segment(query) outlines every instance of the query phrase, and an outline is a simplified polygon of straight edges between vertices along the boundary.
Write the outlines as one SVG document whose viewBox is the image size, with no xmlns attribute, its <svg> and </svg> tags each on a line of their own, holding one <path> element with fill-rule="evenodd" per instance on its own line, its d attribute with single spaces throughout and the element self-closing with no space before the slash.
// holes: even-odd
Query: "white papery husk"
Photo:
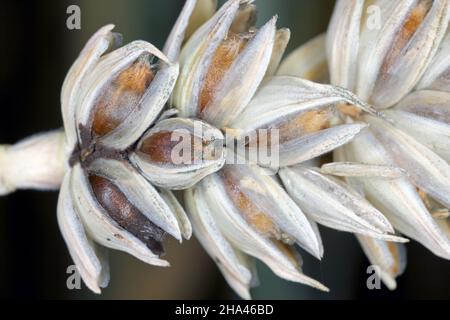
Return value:
<svg viewBox="0 0 450 320">
<path fill-rule="evenodd" d="M 225 149 L 223 145 L 224 138 L 222 133 L 217 129 L 204 122 L 198 120 L 178 118 L 174 118 L 164 120 L 159 122 L 146 133 L 142 137 L 137 146 L 136 151 L 130 154 L 130 159 L 141 171 L 143 175 L 155 185 L 164 188 L 176 190 L 189 188 L 199 181 L 207 175 L 220 169 L 225 164 Z M 152 162 L 145 154 L 140 151 L 141 146 L 145 139 L 156 133 L 163 131 L 169 131 L 175 134 L 180 133 L 188 133 L 204 142 L 210 144 L 205 148 L 202 147 L 203 155 L 200 161 L 191 161 L 191 163 L 184 163 L 180 164 Z M 210 155 L 214 154 L 213 159 L 209 159 Z M 191 143 L 187 143 L 190 150 L 191 148 Z M 184 141 L 180 141 L 180 146 L 183 142 Z"/>
<path fill-rule="evenodd" d="M 249 289 L 251 285 L 251 281 L 252 275 L 249 267 L 245 264 L 246 260 L 241 258 L 244 254 L 237 251 L 224 237 L 220 231 L 208 206 L 204 199 L 204 196 L 197 186 L 185 191 L 184 195 L 185 203 L 191 219 L 196 237 L 208 253 L 216 262 L 230 286 L 244 299 L 250 299 Z"/>
<path fill-rule="evenodd" d="M 435 218 L 435 220 L 436 222 L 447 236 L 450 240 L 450 218 L 448 217 L 444 218 Z"/>
<path fill-rule="evenodd" d="M 63 86 L 61 98 L 62 110 L 66 134 L 68 152 L 72 152 L 77 140 L 81 140 L 79 129 L 80 125 L 90 130 L 92 123 L 92 111 L 97 99 L 115 76 L 128 67 L 142 55 L 147 54 L 158 59 L 158 69 L 154 78 L 139 102 L 136 110 L 126 117 L 118 127 L 99 139 L 98 143 L 119 150 L 124 150 L 137 140 L 159 115 L 171 93 L 178 75 L 178 64 L 170 62 L 167 57 L 154 46 L 144 41 L 135 41 L 117 49 L 114 48 L 121 43 L 121 36 L 111 32 L 113 25 L 107 25 L 99 30 L 89 41 L 67 75 Z"/>
<path fill-rule="evenodd" d="M 210 62 L 215 51 L 227 34 L 230 27 L 239 8 L 239 0 L 227 1 L 217 12 L 214 16 L 201 26 L 191 37 L 183 47 L 181 52 L 179 61 L 181 66 L 180 74 L 172 96 L 172 104 L 176 106 L 180 111 L 180 116 L 185 117 L 192 117 L 196 115 L 199 98 L 199 93 L 201 89 L 201 81 L 205 75 Z"/>
<path fill-rule="evenodd" d="M 61 93 L 61 107 L 66 135 L 67 144 L 67 152 L 70 153 L 76 145 L 78 137 L 77 131 L 78 127 L 75 116 L 80 107 L 78 103 L 80 90 L 84 84 L 82 80 L 87 76 L 98 62 L 102 55 L 120 45 L 122 39 L 120 34 L 111 32 L 115 26 L 111 24 L 103 27 L 96 32 L 89 40 L 68 72 L 64 81 Z"/>
<path fill-rule="evenodd" d="M 80 217 L 74 204 L 70 188 L 71 173 L 70 171 L 65 174 L 60 191 L 58 202 L 57 215 L 59 227 L 70 253 L 83 280 L 90 290 L 96 293 L 101 293 L 101 287 L 106 287 L 109 281 L 109 265 L 103 249 L 95 244 L 87 234 Z"/>
<path fill-rule="evenodd" d="M 355 234 L 356 237 L 369 261 L 385 285 L 391 290 L 395 290 L 397 286 L 396 277 L 400 276 L 406 268 L 407 261 L 406 254 L 406 246 L 402 243 L 380 240 L 372 237 Z M 360 180 L 352 179 L 356 177 L 379 178 L 386 180 L 393 180 L 405 177 L 406 172 L 400 168 L 390 165 L 374 165 L 365 163 L 349 162 L 337 162 L 323 165 L 321 169 L 325 169 L 330 174 L 341 176 L 348 185 L 348 188 L 360 196 L 364 196 L 364 190 L 363 185 Z M 334 158 L 337 160 L 343 160 L 348 157 L 347 152 L 349 148 L 344 147 L 334 150 Z"/>
<path fill-rule="evenodd" d="M 203 235 L 215 240 L 214 246 L 223 246 L 222 250 L 230 247 L 257 258 L 265 263 L 279 276 L 285 279 L 306 284 L 322 290 L 328 291 L 328 289 L 318 282 L 304 275 L 300 269 L 301 263 L 298 256 L 287 246 L 265 236 L 247 222 L 240 212 L 227 195 L 223 182 L 218 174 L 212 174 L 195 186 L 193 191 L 188 191 L 186 202 L 200 203 L 201 208 L 208 208 L 200 212 L 208 216 L 201 218 L 198 211 L 189 211 L 192 216 L 196 214 L 203 227 L 207 224 L 209 232 Z M 242 268 L 242 259 L 238 260 L 234 251 L 228 251 L 227 257 L 220 263 L 231 268 Z M 246 271 L 243 278 L 241 270 L 239 278 L 235 274 L 234 279 L 238 283 L 230 283 L 234 287 L 239 286 L 248 289 L 250 281 Z M 312 229 L 309 236 L 316 237 L 315 233 Z M 213 256 L 217 257 L 217 250 Z M 193 205 L 188 205 L 189 210 Z M 232 279 L 227 275 L 227 280 Z M 311 227 L 305 218 L 306 223 Z M 237 260 L 241 262 L 235 264 Z"/>
<path fill-rule="evenodd" d="M 306 217 L 301 210 L 289 196 L 274 177 L 261 170 L 258 166 L 250 165 L 241 165 L 226 165 L 219 175 L 223 174 L 233 182 L 233 186 L 255 205 L 258 211 L 264 213 L 275 225 L 279 232 L 277 239 L 290 243 L 295 242 L 315 257 L 321 259 L 321 251 L 319 238 Z M 222 176 L 219 181 L 225 186 L 225 180 Z"/>
<path fill-rule="evenodd" d="M 88 174 L 98 174 L 114 184 L 141 213 L 163 230 L 181 241 L 182 237 L 191 238 L 192 228 L 184 210 L 170 191 L 154 189 L 123 157 L 123 153 L 119 153 L 135 143 L 160 114 L 173 89 L 178 73 L 178 64 L 172 61 L 177 59 L 191 15 L 200 11 L 207 0 L 188 0 L 176 22 L 164 49 L 165 55 L 152 45 L 143 41 L 136 41 L 115 50 L 121 43 L 121 35 L 110 31 L 115 27 L 108 24 L 92 36 L 67 74 L 61 93 L 61 100 L 66 142 L 55 144 L 59 147 L 65 147 L 65 156 L 60 156 L 58 150 L 58 160 L 63 157 L 65 163 L 70 157 L 72 169 L 64 165 L 66 171 L 58 202 L 58 220 L 61 231 L 79 271 L 87 286 L 96 293 L 100 293 L 100 287 L 106 287 L 109 280 L 109 268 L 106 258 L 106 250 L 103 246 L 127 252 L 147 263 L 160 266 L 169 266 L 168 262 L 160 259 L 140 240 L 119 226 L 96 200 L 88 179 Z M 135 111 L 126 117 L 118 127 L 96 141 L 82 141 L 82 136 L 91 132 L 93 106 L 100 94 L 119 73 L 127 68 L 144 54 L 149 59 L 158 58 L 157 70 L 149 86 L 141 97 Z M 94 143 L 101 146 L 106 157 L 114 153 L 113 160 L 96 155 L 86 163 L 76 163 L 74 150 L 88 142 L 90 149 Z M 0 147 L 0 161 L 4 151 Z M 51 143 L 54 139 L 46 135 Z M 81 126 L 87 132 L 81 133 Z M 54 176 L 61 170 L 54 170 Z"/>
<path fill-rule="evenodd" d="M 178 60 L 178 59 L 182 44 L 185 39 L 186 33 L 193 20 L 201 19 L 202 12 L 205 11 L 205 7 L 208 7 L 208 4 L 215 1 L 209 0 L 187 0 L 184 5 L 177 20 L 172 28 L 171 32 L 168 37 L 164 46 L 163 51 L 166 56 L 168 60 L 174 62 Z"/>
<path fill-rule="evenodd" d="M 394 231 L 391 225 L 387 219 L 365 199 L 350 189 L 339 181 L 327 176 L 322 175 L 314 169 L 301 166 L 282 168 L 279 173 L 285 187 L 291 196 L 297 203 L 311 218 L 319 223 L 335 229 L 370 236 L 382 240 L 404 242 L 408 240 L 391 235 Z"/>
<path fill-rule="evenodd" d="M 326 57 L 325 40 L 325 34 L 321 34 L 312 39 L 292 52 L 285 58 L 282 61 L 276 73 L 278 76 L 293 76 L 312 81 L 320 83 L 324 83 L 328 82 L 329 75 L 328 72 L 328 66 Z"/>
<path fill-rule="evenodd" d="M 106 247 L 126 252 L 147 263 L 158 266 L 169 266 L 168 262 L 159 258 L 156 254 L 152 253 L 143 242 L 127 231 L 119 226 L 108 214 L 105 210 L 97 201 L 93 193 L 89 183 L 88 178 L 79 165 L 75 165 L 71 171 L 70 187 L 75 209 L 78 213 L 88 234 L 98 243 Z"/>
<path fill-rule="evenodd" d="M 190 221 L 183 207 L 177 199 L 172 191 L 164 189 L 158 189 L 159 193 L 162 198 L 169 207 L 172 212 L 174 213 L 178 223 L 179 229 L 180 227 L 181 235 L 187 240 L 191 239 L 192 234 L 192 226 Z"/>
<path fill-rule="evenodd" d="M 420 2 L 413 0 L 404 0 L 396 2 L 383 0 L 375 1 L 360 1 L 342 0 L 337 3 L 327 34 L 327 48 L 330 64 L 331 84 L 344 86 L 355 91 L 359 98 L 373 104 L 378 108 L 386 108 L 392 106 L 413 89 L 432 60 L 446 31 L 450 12 L 450 3 L 446 0 L 434 1 L 421 22 L 420 15 L 428 9 L 420 6 Z M 405 43 L 399 42 L 397 37 L 403 32 L 413 32 L 405 35 Z M 368 10 L 368 6 L 375 8 L 376 12 Z M 412 26 L 404 27 L 408 23 L 416 23 Z M 409 19 L 418 19 L 412 22 Z M 411 14 L 416 15 L 411 18 Z"/>
<path fill-rule="evenodd" d="M 212 99 L 205 108 L 201 115 L 203 119 L 221 128 L 230 124 L 238 117 L 251 100 L 259 85 L 266 73 L 272 56 L 272 52 L 275 41 L 276 27 L 276 18 L 274 17 L 257 31 L 254 37 L 250 40 L 231 66 L 217 86 L 214 95 Z"/>
<path fill-rule="evenodd" d="M 33 136 L 13 146 L 0 146 L 0 193 L 5 194 L 18 188 L 55 189 L 62 183 L 58 203 L 58 223 L 71 255 L 86 285 L 96 293 L 100 293 L 100 288 L 106 287 L 109 281 L 109 268 L 105 246 L 127 252 L 148 263 L 161 266 L 168 266 L 167 262 L 151 252 L 144 243 L 119 226 L 98 203 L 92 191 L 87 176 L 93 173 L 108 177 L 141 213 L 165 231 L 181 241 L 181 237 L 189 238 L 193 230 L 184 210 L 170 191 L 155 189 L 125 161 L 124 150 L 134 143 L 159 115 L 169 97 L 178 74 L 178 63 L 169 62 L 177 57 L 192 10 L 197 0 L 188 0 L 165 47 L 170 58 L 168 58 L 152 45 L 143 41 L 136 41 L 116 50 L 121 43 L 121 35 L 112 32 L 113 25 L 104 26 L 92 36 L 67 74 L 61 93 L 61 107 L 64 121 L 65 133 L 59 130 Z M 155 76 L 133 112 L 114 130 L 96 141 L 82 141 L 82 135 L 90 134 L 93 106 L 100 94 L 119 73 L 126 69 L 143 55 L 148 59 L 157 58 L 158 64 Z M 82 158 L 77 151 L 88 151 L 87 158 Z M 101 151 L 94 155 L 96 146 Z M 89 150 L 77 150 L 84 146 Z M 199 0 L 203 6 L 207 1 Z M 87 131 L 81 133 L 81 127 Z M 82 143 L 89 142 L 89 147 Z"/>
<path fill-rule="evenodd" d="M 164 200 L 159 193 L 145 178 L 140 175 L 138 171 L 127 162 L 109 159 L 100 159 L 94 161 L 89 167 L 89 172 L 100 175 L 115 184 L 126 197 L 139 211 L 160 228 L 168 233 L 181 242 L 182 241 L 181 228 L 178 222 L 177 214 L 171 210 L 171 208 Z"/>
<path fill-rule="evenodd" d="M 339 103 L 348 103 L 374 114 L 377 112 L 361 101 L 349 91 L 341 88 L 328 85 L 318 84 L 310 81 L 295 77 L 287 76 L 275 76 L 264 82 L 254 97 L 241 116 L 232 123 L 231 128 L 241 130 L 240 135 L 245 135 L 257 129 L 270 127 L 271 124 L 286 122 L 290 118 L 302 112 L 333 106 Z"/>
<path fill-rule="evenodd" d="M 415 188 L 407 177 L 390 180 L 382 178 L 351 178 L 358 181 L 362 187 L 367 199 L 386 216 L 395 228 L 407 236 L 421 243 L 438 256 L 449 259 L 450 257 L 450 242 L 440 229 L 431 216 Z M 390 149 L 384 148 L 380 140 L 377 139 L 371 131 L 367 131 L 358 137 L 351 143 L 345 146 L 346 155 L 349 160 L 379 165 L 386 165 L 393 166 L 398 165 L 394 158 L 390 153 Z M 421 154 L 418 160 L 427 159 Z M 387 128 L 378 128 L 378 132 Z M 409 169 L 407 174 L 411 174 Z"/>
<path fill-rule="evenodd" d="M 182 50 L 180 57 L 181 71 L 173 96 L 173 103 L 180 111 L 182 117 L 193 117 L 198 116 L 219 128 L 226 126 L 239 116 L 242 111 L 248 104 L 265 75 L 274 72 L 289 37 L 287 29 L 276 32 L 276 16 L 258 30 L 254 32 L 254 36 L 249 40 L 245 47 L 236 58 L 217 85 L 212 99 L 199 115 L 199 108 L 200 94 L 204 84 L 205 76 L 209 70 L 212 59 L 218 47 L 227 36 L 229 31 L 244 33 L 253 20 L 252 13 L 254 6 L 246 1 L 231 0 L 225 3 L 219 11 L 192 36 Z"/>
<path fill-rule="evenodd" d="M 76 119 L 78 124 L 90 129 L 92 124 L 92 108 L 97 98 L 114 76 L 134 62 L 140 56 L 146 52 L 159 59 L 159 68 L 149 86 L 139 102 L 139 106 L 123 120 L 119 126 L 104 136 L 100 137 L 97 142 L 105 146 L 118 150 L 124 150 L 137 140 L 153 122 L 157 118 L 171 94 L 174 85 L 178 74 L 178 64 L 173 64 L 157 49 L 151 44 L 141 41 L 135 41 L 106 55 L 99 61 L 91 71 L 90 76 L 82 80 L 85 84 L 85 91 L 81 90 L 79 94 L 80 97 L 79 108 L 76 113 Z"/>
<path fill-rule="evenodd" d="M 97 201 L 93 193 L 86 175 L 81 167 L 77 164 L 65 174 L 58 201 L 58 221 L 61 231 L 70 253 L 84 282 L 94 293 L 100 293 L 100 288 L 106 287 L 109 281 L 109 268 L 106 247 L 126 252 L 147 263 L 157 266 L 169 266 L 168 262 L 161 259 L 155 254 L 139 239 L 118 225 Z M 142 213 L 159 227 L 181 241 L 181 235 L 188 239 L 191 233 L 191 226 L 183 209 L 172 194 L 167 191 L 158 192 L 143 178 L 132 170 L 128 164 L 115 160 L 98 159 L 92 165 L 91 171 L 96 174 L 100 174 L 113 182 Z"/>
<path fill-rule="evenodd" d="M 291 35 L 290 29 L 283 28 L 276 31 L 275 37 L 269 64 L 266 71 L 265 78 L 270 77 L 276 74 L 278 70 L 284 54 L 288 45 Z"/>
<path fill-rule="evenodd" d="M 263 83 L 253 99 L 238 119 L 231 124 L 232 132 L 238 140 L 242 140 L 261 129 L 266 129 L 270 130 L 277 129 L 305 113 L 330 109 L 330 119 L 335 105 L 342 103 L 349 103 L 363 110 L 376 114 L 375 110 L 363 103 L 352 94 L 342 88 L 319 84 L 298 78 L 286 76 L 276 76 Z M 354 123 L 341 125 L 311 133 L 303 132 L 300 127 L 293 138 L 285 139 L 279 144 L 279 163 L 281 167 L 303 162 L 326 153 L 348 142 L 367 126 L 363 123 Z"/>
<path fill-rule="evenodd" d="M 350 162 L 332 162 L 330 163 L 323 164 L 319 170 L 319 172 L 323 174 L 341 177 L 373 177 L 391 179 L 395 179 L 403 177 L 406 175 L 406 171 L 396 166 L 378 165 L 374 165 L 362 163 Z"/>
<path fill-rule="evenodd" d="M 406 249 L 403 244 L 399 243 L 388 242 L 361 235 L 356 235 L 357 238 L 364 252 L 368 258 L 371 265 L 375 266 L 376 270 L 379 271 L 381 279 L 390 290 L 395 290 L 397 286 L 396 277 L 400 276 L 405 271 L 407 262 L 406 255 Z"/>
<path fill-rule="evenodd" d="M 368 199 L 389 218 L 396 229 L 420 242 L 440 257 L 449 258 L 449 244 L 442 232 L 432 218 L 412 183 L 440 202 L 448 205 L 448 162 L 448 119 L 444 118 L 448 110 L 447 94 L 436 90 L 448 91 L 448 54 L 449 36 L 444 37 L 448 26 L 450 10 L 450 1 L 445 0 L 432 2 L 411 0 L 395 1 L 378 0 L 357 2 L 342 0 L 337 4 L 327 35 L 327 50 L 329 54 L 331 80 L 332 84 L 344 86 L 354 91 L 359 98 L 379 108 L 392 108 L 385 112 L 388 123 L 367 116 L 362 119 L 370 122 L 372 133 L 365 134 L 343 148 L 345 154 L 335 161 L 362 162 L 358 165 L 396 166 L 405 171 L 408 175 L 392 179 L 363 175 L 346 180 L 360 192 L 365 192 Z M 380 28 L 373 27 L 375 22 Z M 421 90 L 414 92 L 415 87 Z"/>
<path fill-rule="evenodd" d="M 372 124 L 372 130 L 376 136 L 388 151 L 395 163 L 407 171 L 409 177 L 414 184 L 426 192 L 445 206 L 450 208 L 450 167 L 447 162 L 429 149 L 407 134 L 397 129 L 392 125 L 369 118 L 368 121 Z"/>
<path fill-rule="evenodd" d="M 437 91 L 423 90 L 411 93 L 392 109 L 386 112 L 389 117 L 395 121 L 395 126 L 408 134 L 422 144 L 437 154 L 448 162 L 450 161 L 450 93 Z"/>
<path fill-rule="evenodd" d="M 429 67 L 427 69 L 417 86 L 417 89 L 425 89 L 450 92 L 450 79 L 449 75 L 450 69 L 450 59 L 447 58 L 450 54 L 450 33 L 448 29 L 446 35 L 440 44 L 439 48 Z"/>
</svg>

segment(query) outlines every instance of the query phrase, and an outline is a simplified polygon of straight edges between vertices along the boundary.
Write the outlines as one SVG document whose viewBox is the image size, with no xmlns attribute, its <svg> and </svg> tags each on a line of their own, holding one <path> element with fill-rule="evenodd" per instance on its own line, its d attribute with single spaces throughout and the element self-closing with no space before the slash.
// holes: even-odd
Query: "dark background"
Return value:
<svg viewBox="0 0 450 320">
<path fill-rule="evenodd" d="M 101 1 L 11 1 L 2 1 L 0 16 L 0 99 L 1 103 L 0 126 L 0 143 L 13 143 L 31 134 L 61 127 L 59 93 L 65 74 L 85 42 L 98 28 L 108 23 L 116 23 L 116 30 L 123 34 L 125 42 L 137 39 L 147 40 L 161 48 L 183 3 L 179 0 Z M 66 268 L 72 264 L 56 222 L 56 210 L 57 192 L 21 191 L 0 199 L 0 297 L 14 299 L 72 299 L 76 298 L 101 299 L 145 299 L 150 298 L 167 299 L 237 298 L 224 281 L 213 263 L 194 239 L 182 244 L 172 243 L 167 244 L 167 259 L 173 264 L 171 268 L 165 269 L 148 266 L 132 257 L 116 251 L 111 252 L 111 283 L 101 296 L 95 295 L 85 288 L 71 291 L 66 288 Z M 368 263 L 353 235 L 321 228 L 325 249 L 325 258 L 319 263 L 304 252 L 305 272 L 330 287 L 332 293 L 324 294 L 302 285 L 290 283 L 276 277 L 262 264 L 258 265 L 261 285 L 252 291 L 253 297 L 269 299 L 275 298 L 286 299 L 310 298 L 317 299 L 387 298 L 448 299 L 450 295 L 450 263 L 435 256 L 415 242 L 408 244 L 408 267 L 404 275 L 399 278 L 397 291 L 390 292 L 385 289 L 370 291 L 366 289 L 366 270 Z M 290 27 L 293 34 L 290 45 L 291 50 L 317 34 L 325 31 L 334 4 L 332 0 L 309 1 L 279 0 L 258 0 L 259 22 L 266 21 L 272 14 L 279 14 L 279 27 Z M 75 3 L 81 7 L 81 30 L 67 30 L 66 25 L 66 7 Z"/>
</svg>

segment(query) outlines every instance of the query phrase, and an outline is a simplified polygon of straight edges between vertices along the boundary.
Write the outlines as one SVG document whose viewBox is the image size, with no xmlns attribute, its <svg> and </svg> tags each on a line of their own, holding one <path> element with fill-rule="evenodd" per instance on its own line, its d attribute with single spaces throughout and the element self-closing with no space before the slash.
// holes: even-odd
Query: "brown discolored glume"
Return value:
<svg viewBox="0 0 450 320">
<path fill-rule="evenodd" d="M 330 126 L 329 120 L 330 116 L 330 112 L 329 108 L 324 110 L 314 110 L 305 112 L 300 114 L 294 118 L 290 120 L 285 122 L 278 127 L 279 131 L 280 143 L 288 141 L 294 138 L 308 134 L 314 133 L 327 128 Z"/>
<path fill-rule="evenodd" d="M 381 68 L 381 78 L 378 80 L 383 80 L 383 77 L 385 77 L 391 73 L 396 61 L 401 57 L 405 49 L 407 49 L 409 43 L 425 19 L 431 8 L 433 4 L 433 0 L 418 0 L 416 5 L 411 11 L 407 18 L 406 18 L 402 27 L 397 34 L 388 53 L 385 58 Z"/>
<path fill-rule="evenodd" d="M 176 136 L 173 131 L 160 131 L 151 135 L 144 140 L 139 150 L 143 154 L 150 160 L 153 162 L 164 164 L 175 164 L 172 158 L 174 149 L 178 144 L 185 143 L 189 143 L 190 145 L 187 151 L 190 151 L 190 155 L 189 159 L 191 163 L 202 159 L 202 153 L 205 142 L 200 138 L 188 133 L 176 132 Z M 176 156 L 182 156 L 177 154 Z"/>
<path fill-rule="evenodd" d="M 216 50 L 213 57 L 205 78 L 204 84 L 200 94 L 199 113 L 200 114 L 206 109 L 209 103 L 213 100 L 216 89 L 227 72 L 240 53 L 243 51 L 246 45 L 251 38 L 252 34 L 238 34 L 230 32 Z"/>
<path fill-rule="evenodd" d="M 265 128 L 265 132 L 258 129 L 251 135 L 247 141 L 246 146 L 252 146 L 253 139 L 256 139 L 256 145 L 270 148 L 279 144 L 291 141 L 293 139 L 315 133 L 330 127 L 331 108 L 326 108 L 321 110 L 314 110 L 303 112 L 285 121 L 271 124 Z M 274 137 L 274 130 L 278 130 L 277 135 Z"/>
<path fill-rule="evenodd" d="M 398 248 L 396 244 L 391 242 L 387 242 L 388 248 L 388 249 L 391 253 L 394 258 L 395 256 L 394 262 L 392 266 L 390 271 L 395 275 L 399 274 L 400 269 L 399 260 L 399 255 Z"/>
<path fill-rule="evenodd" d="M 302 261 L 299 254 L 292 245 L 288 245 L 278 240 L 273 240 L 274 244 L 278 247 L 293 264 L 295 266 L 298 268 L 302 267 L 301 266 Z"/>
<path fill-rule="evenodd" d="M 106 178 L 92 174 L 88 176 L 93 191 L 96 198 L 99 203 L 113 220 L 120 226 L 132 234 L 145 243 L 148 248 L 155 254 L 160 255 L 164 253 L 162 242 L 164 240 L 165 232 L 153 223 L 129 201 L 119 188 Z"/>
<path fill-rule="evenodd" d="M 235 177 L 225 168 L 220 173 L 223 180 L 228 195 L 234 204 L 244 217 L 248 223 L 254 227 L 265 236 L 273 238 L 280 238 L 280 231 L 273 221 L 268 217 L 266 213 L 261 211 L 258 207 L 241 188 Z"/>
<path fill-rule="evenodd" d="M 149 60 L 150 54 L 143 54 L 130 66 L 118 74 L 116 78 L 109 83 L 103 93 L 99 96 L 93 109 L 93 113 L 92 130 L 94 135 L 100 137 L 109 133 L 119 126 L 131 113 L 139 107 L 140 100 L 148 88 L 155 75 Z"/>
<path fill-rule="evenodd" d="M 362 113 L 361 109 L 357 108 L 357 107 L 347 103 L 344 103 L 339 105 L 338 104 L 337 108 L 342 115 L 348 116 L 354 119 L 358 119 L 361 115 Z"/>
</svg>

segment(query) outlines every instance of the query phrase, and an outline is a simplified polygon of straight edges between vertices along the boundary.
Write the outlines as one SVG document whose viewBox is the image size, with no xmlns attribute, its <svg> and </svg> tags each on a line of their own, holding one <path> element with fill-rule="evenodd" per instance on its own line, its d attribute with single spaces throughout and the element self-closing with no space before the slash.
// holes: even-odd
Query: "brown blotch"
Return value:
<svg viewBox="0 0 450 320">
<path fill-rule="evenodd" d="M 314 67 L 307 72 L 305 73 L 304 78 L 309 80 L 312 81 L 321 83 L 322 82 L 326 82 L 325 75 L 327 75 L 328 70 L 328 66 L 327 62 L 323 62 L 314 66 Z"/>
<path fill-rule="evenodd" d="M 449 215 L 449 209 L 445 208 L 443 208 L 436 202 L 431 198 L 429 196 L 425 191 L 419 188 L 416 188 L 417 191 L 419 196 L 428 210 L 434 219 L 444 219 L 448 217 Z"/>
<path fill-rule="evenodd" d="M 169 131 L 160 131 L 151 135 L 144 140 L 140 148 L 140 152 L 144 154 L 150 161 L 163 164 L 174 164 L 172 158 L 172 152 L 174 147 L 181 143 L 186 143 L 190 141 L 190 162 L 201 161 L 203 148 L 207 143 L 203 141 L 200 138 L 190 134 L 186 134 L 181 132 L 177 132 L 177 140 L 172 141 L 172 136 L 173 132 Z M 185 147 L 182 151 L 186 151 Z M 182 156 L 177 154 L 177 157 Z"/>
<path fill-rule="evenodd" d="M 432 205 L 429 198 L 427 193 L 423 190 L 419 188 L 416 188 L 417 191 L 419 196 L 423 202 L 424 204 L 429 210 L 432 209 Z"/>
<path fill-rule="evenodd" d="M 236 34 L 230 32 L 218 47 L 215 52 L 205 78 L 203 87 L 200 94 L 199 105 L 199 113 L 203 112 L 208 105 L 212 101 L 217 86 L 223 78 L 237 57 L 244 49 L 250 38 L 250 36 L 246 34 Z"/>
<path fill-rule="evenodd" d="M 361 109 L 360 109 L 353 105 L 346 103 L 344 103 L 337 106 L 338 110 L 343 114 L 349 116 L 354 119 L 358 119 L 361 115 L 362 113 Z"/>
<path fill-rule="evenodd" d="M 234 204 L 243 215 L 247 222 L 259 231 L 262 235 L 269 237 L 280 238 L 280 232 L 274 222 L 268 217 L 266 213 L 262 212 L 255 203 L 253 203 L 249 197 L 240 189 L 239 183 L 230 173 L 222 169 L 221 174 L 224 180 L 227 193 Z"/>
<path fill-rule="evenodd" d="M 292 245 L 288 245 L 280 241 L 273 241 L 273 242 L 281 252 L 283 252 L 288 259 L 293 263 L 293 265 L 300 269 L 301 266 L 301 261 L 300 256 Z"/>
<path fill-rule="evenodd" d="M 399 261 L 399 254 L 398 249 L 395 243 L 391 242 L 387 242 L 388 248 L 392 255 L 393 256 L 394 264 L 391 268 L 390 272 L 391 271 L 393 275 L 397 275 L 398 274 L 400 270 Z"/>
<path fill-rule="evenodd" d="M 329 108 L 324 110 L 314 110 L 301 113 L 289 120 L 269 127 L 263 136 L 261 130 L 256 130 L 256 146 L 273 146 L 284 143 L 298 137 L 317 132 L 326 129 L 330 127 L 330 112 Z M 279 130 L 278 135 L 278 141 L 272 141 L 273 137 L 272 130 L 276 129 Z M 250 137 L 249 141 L 246 144 L 247 148 L 251 144 L 253 137 Z"/>
<path fill-rule="evenodd" d="M 160 255 L 164 253 L 162 242 L 166 233 L 153 223 L 129 201 L 116 185 L 107 179 L 96 175 L 90 175 L 89 180 L 93 191 L 96 198 L 99 203 L 113 220 L 121 227 L 129 232 L 145 243 L 148 248 L 155 254 Z M 113 235 L 120 239 L 121 235 Z"/>
<path fill-rule="evenodd" d="M 386 76 L 398 58 L 401 58 L 403 50 L 407 47 L 410 41 L 426 17 L 431 8 L 433 1 L 431 0 L 419 0 L 416 6 L 410 13 L 402 27 L 396 35 L 392 43 L 393 43 L 391 48 L 385 58 L 383 64 L 381 68 L 381 75 Z"/>
<path fill-rule="evenodd" d="M 314 133 L 319 131 L 330 127 L 329 118 L 331 112 L 327 109 L 328 110 L 314 110 L 305 112 L 298 115 L 294 118 L 282 124 L 279 128 L 280 142 L 287 141 L 299 136 Z"/>
<path fill-rule="evenodd" d="M 146 54 L 141 56 L 129 67 L 118 74 L 116 78 L 109 83 L 104 91 L 99 97 L 96 102 L 94 108 L 92 127 L 93 133 L 97 136 L 102 136 L 107 134 L 116 128 L 138 107 L 140 100 L 154 78 L 154 73 L 149 62 L 149 58 Z"/>
</svg>

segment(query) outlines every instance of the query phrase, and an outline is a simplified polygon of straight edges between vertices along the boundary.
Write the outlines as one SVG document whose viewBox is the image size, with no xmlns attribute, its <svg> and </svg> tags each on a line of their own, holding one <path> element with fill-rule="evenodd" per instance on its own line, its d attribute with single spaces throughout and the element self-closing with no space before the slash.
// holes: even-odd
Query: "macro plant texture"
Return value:
<svg viewBox="0 0 450 320">
<path fill-rule="evenodd" d="M 296 166 L 282 170 L 281 175 L 285 187 L 298 204 L 306 206 L 305 211 L 317 217 L 319 223 L 332 227 L 326 219 L 326 213 L 331 211 L 320 206 L 327 198 L 332 205 L 337 198 L 348 204 L 352 197 L 357 197 L 383 214 L 398 232 L 421 243 L 436 255 L 445 259 L 450 259 L 449 207 L 450 173 L 448 153 L 449 148 L 448 93 L 448 45 L 449 1 L 337 1 L 326 36 L 321 35 L 293 53 L 286 60 L 281 69 L 283 73 L 306 77 L 311 74 L 296 66 L 302 62 L 320 71 L 328 62 L 329 74 L 311 73 L 314 81 L 327 81 L 328 76 L 331 84 L 349 89 L 361 100 L 382 112 L 382 117 L 364 114 L 350 104 L 338 104 L 334 112 L 334 122 L 338 124 L 362 122 L 368 124 L 368 128 L 349 143 L 333 152 L 333 161 L 313 170 L 302 166 Z M 392 290 L 396 287 L 395 278 L 404 272 L 406 265 L 406 247 L 400 243 L 389 242 L 358 233 L 357 238 L 370 261 L 381 268 L 382 281 Z M 329 186 L 328 193 L 319 194 L 312 189 L 322 185 Z"/>
<path fill-rule="evenodd" d="M 396 289 L 398 277 L 405 271 L 407 242 L 416 241 L 440 258 L 450 260 L 450 29 L 450 0 L 337 0 L 327 31 L 285 55 L 292 31 L 277 26 L 278 15 L 257 24 L 258 0 L 227 0 L 220 7 L 215 0 L 186 0 L 162 49 L 140 39 L 124 45 L 120 34 L 113 32 L 114 25 L 103 26 L 90 38 L 66 75 L 61 91 L 62 129 L 35 135 L 14 145 L 0 145 L 0 196 L 22 189 L 58 190 L 57 221 L 69 252 L 85 285 L 96 294 L 110 282 L 108 249 L 123 251 L 150 265 L 169 268 L 163 245 L 167 237 L 176 239 L 181 247 L 193 234 L 216 265 L 229 285 L 242 299 L 251 299 L 251 289 L 259 284 L 255 260 L 261 261 L 278 277 L 326 292 L 334 289 L 302 272 L 303 253 L 320 260 L 328 254 L 321 237 L 319 226 L 354 234 L 371 264 L 377 267 L 377 275 L 390 290 Z"/>
</svg>

